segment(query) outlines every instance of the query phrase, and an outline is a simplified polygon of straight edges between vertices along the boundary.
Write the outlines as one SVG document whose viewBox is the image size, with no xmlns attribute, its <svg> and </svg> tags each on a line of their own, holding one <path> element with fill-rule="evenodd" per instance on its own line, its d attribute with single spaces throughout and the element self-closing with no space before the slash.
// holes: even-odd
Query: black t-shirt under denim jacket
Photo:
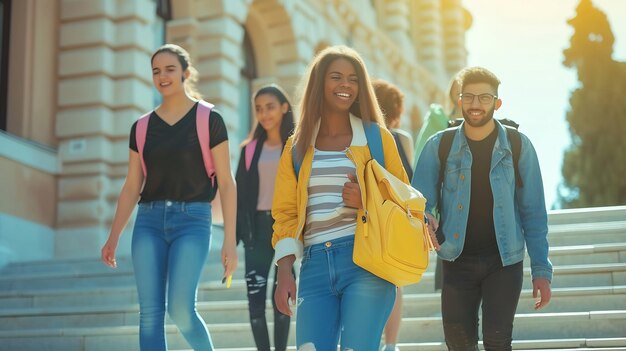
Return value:
<svg viewBox="0 0 626 351">
<path fill-rule="evenodd" d="M 496 128 L 483 140 L 475 141 L 468 138 L 467 141 L 472 155 L 471 178 L 471 192 L 469 213 L 466 230 L 466 237 L 464 246 L 461 255 L 462 257 L 471 256 L 486 256 L 495 254 L 499 254 L 496 237 L 493 215 L 493 208 L 494 204 L 490 178 L 491 165 L 493 149 L 498 135 L 498 128 Z"/>
<path fill-rule="evenodd" d="M 144 158 L 148 175 L 141 196 L 140 203 L 165 200 L 187 202 L 209 202 L 213 200 L 217 191 L 217 181 L 213 185 L 207 175 L 198 138 L 196 126 L 196 113 L 198 102 L 181 119 L 171 126 L 163 120 L 154 111 L 150 114 L 144 150 Z M 228 139 L 227 130 L 223 120 L 219 112 L 212 108 L 209 120 L 210 146 L 212 148 Z M 135 134 L 137 122 L 131 128 L 129 144 L 130 149 L 138 152 Z"/>
<path fill-rule="evenodd" d="M 259 192 L 259 179 L 258 162 L 267 136 L 261 135 L 257 141 L 249 169 L 246 171 L 245 156 L 245 146 L 241 148 L 241 153 L 238 166 L 236 173 L 237 193 L 237 222 L 236 229 L 237 243 L 242 240 L 246 247 L 250 247 L 254 245 L 254 223 L 258 200 Z"/>
</svg>

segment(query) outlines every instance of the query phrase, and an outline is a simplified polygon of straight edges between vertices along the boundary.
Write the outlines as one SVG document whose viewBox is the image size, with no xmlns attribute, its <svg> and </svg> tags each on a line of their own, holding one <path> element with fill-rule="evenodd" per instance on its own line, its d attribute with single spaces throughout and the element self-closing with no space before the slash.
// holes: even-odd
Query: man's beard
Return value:
<svg viewBox="0 0 626 351">
<path fill-rule="evenodd" d="M 470 117 L 468 113 L 463 109 L 462 108 L 462 112 L 465 122 L 471 126 L 476 128 L 481 127 L 485 125 L 491 120 L 493 119 L 493 116 L 495 112 L 495 106 L 494 106 L 488 111 L 487 111 L 483 118 L 478 121 L 474 122 Z"/>
</svg>

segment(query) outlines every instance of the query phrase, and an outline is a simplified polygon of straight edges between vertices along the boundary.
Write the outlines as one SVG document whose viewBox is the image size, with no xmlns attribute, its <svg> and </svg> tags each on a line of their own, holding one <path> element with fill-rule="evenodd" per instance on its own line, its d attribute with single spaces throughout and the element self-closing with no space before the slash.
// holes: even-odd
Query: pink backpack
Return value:
<svg viewBox="0 0 626 351">
<path fill-rule="evenodd" d="M 215 170 L 210 149 L 209 116 L 214 105 L 201 100 L 198 103 L 196 117 L 196 127 L 204 164 L 207 174 L 214 186 L 215 184 Z M 147 177 L 147 170 L 143 156 L 143 152 L 146 140 L 147 130 L 151 111 L 142 116 L 137 122 L 136 131 L 136 139 L 139 157 L 140 157 L 144 177 Z M 212 213 L 213 223 L 223 223 L 221 211 L 221 206 L 218 193 L 212 203 L 213 207 Z"/>
<path fill-rule="evenodd" d="M 215 170 L 213 164 L 212 155 L 210 151 L 210 144 L 209 121 L 210 113 L 214 105 L 201 100 L 198 103 L 196 117 L 196 127 L 203 158 L 205 168 L 208 176 L 214 184 L 215 178 Z M 147 130 L 151 111 L 144 115 L 138 120 L 136 128 L 136 140 L 143 171 L 144 177 L 147 177 L 147 170 L 143 156 L 143 152 L 146 140 Z"/>
<path fill-rule="evenodd" d="M 244 153 L 246 171 L 249 171 L 252 161 L 254 154 L 255 149 L 258 141 L 258 139 L 252 139 L 245 147 L 245 155 Z"/>
</svg>

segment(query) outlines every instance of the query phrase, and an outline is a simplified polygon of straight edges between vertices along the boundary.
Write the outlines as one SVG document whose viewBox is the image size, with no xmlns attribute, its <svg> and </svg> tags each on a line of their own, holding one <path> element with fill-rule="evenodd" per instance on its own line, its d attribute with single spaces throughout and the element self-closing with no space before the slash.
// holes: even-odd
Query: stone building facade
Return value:
<svg viewBox="0 0 626 351">
<path fill-rule="evenodd" d="M 205 98 L 218 106 L 228 127 L 234 165 L 238 156 L 237 144 L 247 135 L 251 124 L 250 93 L 264 83 L 277 82 L 293 95 L 307 64 L 318 51 L 329 45 L 344 44 L 354 47 L 364 58 L 371 76 L 387 79 L 400 87 L 406 95 L 404 127 L 415 133 L 429 104 L 443 101 L 449 80 L 466 62 L 465 33 L 472 19 L 457 0 L 0 0 L 1 37 L 0 76 L 0 239 L 0 265 L 13 261 L 99 256 L 99 248 L 106 238 L 127 168 L 129 129 L 135 120 L 158 103 L 158 96 L 152 85 L 149 59 L 154 49 L 165 42 L 177 43 L 189 50 L 194 65 L 200 73 L 199 89 Z M 129 253 L 128 232 L 119 254 Z"/>
</svg>

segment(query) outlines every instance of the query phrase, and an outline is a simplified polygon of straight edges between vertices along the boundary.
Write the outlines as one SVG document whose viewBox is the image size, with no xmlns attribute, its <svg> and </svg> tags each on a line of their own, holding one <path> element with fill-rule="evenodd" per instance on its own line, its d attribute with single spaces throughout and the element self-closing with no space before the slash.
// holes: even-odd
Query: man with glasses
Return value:
<svg viewBox="0 0 626 351">
<path fill-rule="evenodd" d="M 482 320 L 483 342 L 486 350 L 511 350 L 513 322 L 522 286 L 523 276 L 523 262 L 526 246 L 530 257 L 533 291 L 533 296 L 538 299 L 533 307 L 538 310 L 547 305 L 551 296 L 552 265 L 548 258 L 547 218 L 541 174 L 536 153 L 528 138 L 520 132 L 521 148 L 518 166 L 522 184 L 517 185 L 510 144 L 505 126 L 492 117 L 503 103 L 498 97 L 499 78 L 485 68 L 471 67 L 461 71 L 458 76 L 460 92 L 458 103 L 465 121 L 457 129 L 446 161 L 443 184 L 439 184 L 439 146 L 443 132 L 438 133 L 428 140 L 416 166 L 412 185 L 426 196 L 428 213 L 439 208 L 441 224 L 429 214 L 429 229 L 433 237 L 436 231 L 438 255 L 443 261 L 442 315 L 445 338 L 449 350 L 478 350 L 478 311 L 482 302 Z"/>
</svg>

